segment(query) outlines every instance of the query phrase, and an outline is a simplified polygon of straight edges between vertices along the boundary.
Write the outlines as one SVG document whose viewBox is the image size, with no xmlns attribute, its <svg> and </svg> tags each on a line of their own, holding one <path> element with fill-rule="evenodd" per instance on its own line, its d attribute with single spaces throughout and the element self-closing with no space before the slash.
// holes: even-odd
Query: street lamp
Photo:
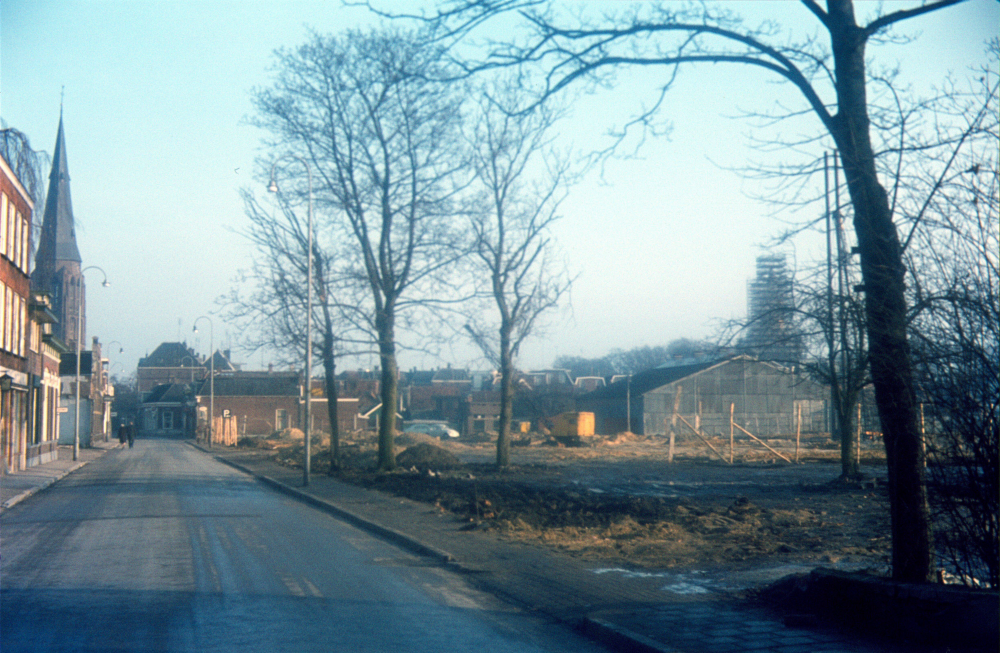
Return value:
<svg viewBox="0 0 1000 653">
<path fill-rule="evenodd" d="M 194 357 L 190 356 L 184 356 L 180 362 L 180 366 L 184 368 L 184 363 L 187 359 L 192 361 L 191 367 L 190 382 L 193 384 L 194 378 L 194 369 L 197 365 L 198 361 Z"/>
<path fill-rule="evenodd" d="M 211 449 L 214 433 L 214 338 L 214 324 L 210 317 L 204 316 L 200 316 L 194 320 L 192 332 L 198 333 L 197 322 L 202 319 L 208 320 L 210 325 L 210 390 L 209 433 L 208 444 Z"/>
<path fill-rule="evenodd" d="M 306 167 L 308 181 L 307 238 L 307 304 L 306 327 L 305 395 L 304 455 L 303 482 L 304 486 L 308 486 L 310 477 L 310 461 L 311 391 L 311 374 L 312 352 L 311 332 L 312 316 L 312 271 L 313 237 L 313 190 L 311 168 L 307 160 L 295 154 L 287 154 L 272 163 L 268 192 L 278 193 L 279 189 L 275 179 L 275 170 L 277 163 L 281 158 L 290 157 L 296 159 Z"/>
<path fill-rule="evenodd" d="M 110 286 L 106 273 L 99 266 L 89 266 L 81 270 L 78 282 L 77 305 L 78 303 L 76 357 L 75 400 L 74 440 L 73 457 L 74 462 L 78 459 L 80 442 L 79 432 L 80 420 L 80 390 L 81 376 L 80 371 L 81 365 L 82 335 L 82 322 L 83 292 L 84 273 L 92 269 L 98 270 L 104 278 L 102 284 L 105 288 Z"/>
</svg>

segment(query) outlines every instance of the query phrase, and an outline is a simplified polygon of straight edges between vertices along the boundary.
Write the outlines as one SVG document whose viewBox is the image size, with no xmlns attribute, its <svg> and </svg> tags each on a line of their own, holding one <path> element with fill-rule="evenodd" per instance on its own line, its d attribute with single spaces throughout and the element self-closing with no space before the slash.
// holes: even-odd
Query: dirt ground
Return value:
<svg viewBox="0 0 1000 653">
<path fill-rule="evenodd" d="M 729 439 L 712 441 L 719 455 L 697 440 L 677 442 L 674 463 L 669 463 L 665 439 L 622 434 L 614 438 L 586 438 L 576 446 L 565 446 L 536 434 L 530 445 L 511 448 L 511 466 L 501 473 L 496 470 L 494 442 L 440 441 L 421 434 L 400 434 L 395 442 L 399 469 L 391 474 L 375 472 L 376 448 L 374 434 L 356 434 L 341 441 L 342 468 L 337 474 L 345 481 L 435 505 L 473 528 L 501 537 L 551 547 L 575 556 L 641 569 L 743 569 L 818 564 L 882 571 L 888 566 L 889 544 L 888 504 L 884 486 L 884 454 L 879 443 L 866 443 L 861 452 L 862 468 L 873 480 L 858 486 L 836 483 L 840 470 L 838 445 L 822 437 L 801 442 L 796 463 L 788 463 L 761 445 L 737 445 L 733 464 L 729 464 Z M 276 439 L 252 443 L 272 451 L 284 465 L 301 466 L 301 441 Z M 328 472 L 327 443 L 314 440 L 312 466 L 315 473 Z M 775 452 L 795 461 L 795 437 L 766 441 Z"/>
</svg>

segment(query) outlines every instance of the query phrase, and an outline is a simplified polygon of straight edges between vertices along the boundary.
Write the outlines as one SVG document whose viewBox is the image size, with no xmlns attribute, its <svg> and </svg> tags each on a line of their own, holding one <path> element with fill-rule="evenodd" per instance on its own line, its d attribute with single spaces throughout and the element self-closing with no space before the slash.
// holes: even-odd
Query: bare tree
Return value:
<svg viewBox="0 0 1000 653">
<path fill-rule="evenodd" d="M 50 158 L 45 152 L 33 150 L 27 137 L 22 131 L 4 126 L 0 131 L 0 154 L 9 165 L 37 206 L 43 206 L 46 193 L 46 178 L 45 171 L 51 167 Z"/>
<path fill-rule="evenodd" d="M 501 375 L 501 404 L 496 463 L 499 468 L 507 467 L 510 456 L 510 428 L 516 379 L 515 359 L 523 342 L 537 332 L 541 317 L 556 307 L 569 290 L 572 279 L 553 261 L 550 227 L 558 217 L 557 213 L 568 179 L 568 164 L 552 150 L 550 129 L 558 114 L 548 106 L 541 106 L 529 113 L 516 113 L 510 101 L 516 98 L 516 86 L 511 82 L 500 82 L 480 95 L 477 121 L 470 135 L 473 168 L 481 196 L 482 210 L 470 212 L 474 251 L 482 270 L 488 274 L 488 288 L 483 292 L 490 296 L 495 307 L 494 316 L 470 320 L 466 327 L 473 339 L 498 367 Z M 498 97 L 508 105 L 498 104 Z"/>
<path fill-rule="evenodd" d="M 263 348 L 276 353 L 284 363 L 300 366 L 306 351 L 305 317 L 307 309 L 307 258 L 308 244 L 307 223 L 292 201 L 297 197 L 302 200 L 304 191 L 279 194 L 280 217 L 266 210 L 248 189 L 241 192 L 250 226 L 242 233 L 256 251 L 253 267 L 240 273 L 229 293 L 217 301 L 227 321 L 239 328 L 241 347 L 252 351 Z M 324 383 L 330 427 L 330 471 L 339 467 L 339 422 L 337 408 L 336 364 L 339 344 L 341 355 L 368 344 L 363 332 L 356 326 L 363 316 L 357 314 L 357 304 L 349 294 L 355 287 L 344 280 L 344 270 L 338 264 L 347 258 L 333 243 L 324 244 L 316 238 L 313 244 L 313 296 L 314 323 L 319 325 L 320 343 L 312 349 L 318 352 L 324 368 Z M 305 380 L 307 394 L 312 380 Z"/>
<path fill-rule="evenodd" d="M 1000 356 L 1000 178 L 998 174 L 1000 143 L 997 63 L 1000 58 L 1000 43 L 996 39 L 989 45 L 990 59 L 969 81 L 949 83 L 929 107 L 936 119 L 909 130 L 906 150 L 920 154 L 900 167 L 908 173 L 901 178 L 898 209 L 910 228 L 905 256 L 914 281 L 911 285 L 913 312 L 910 326 L 927 427 L 932 506 L 937 527 L 938 545 L 947 566 L 968 584 L 1000 585 Z"/>
<path fill-rule="evenodd" d="M 650 125 L 681 67 L 691 64 L 737 64 L 762 69 L 794 85 L 805 104 L 797 113 L 811 112 L 840 151 L 851 200 L 865 294 L 866 328 L 871 349 L 870 366 L 887 451 L 893 555 L 893 578 L 906 581 L 928 581 L 933 575 L 930 527 L 915 387 L 907 330 L 908 310 L 902 250 L 886 191 L 879 179 L 871 134 L 865 48 L 898 23 L 956 4 L 960 0 L 937 0 L 883 13 L 866 24 L 856 22 L 853 0 L 827 0 L 824 8 L 815 0 L 802 0 L 802 6 L 816 18 L 828 37 L 828 50 L 811 34 L 795 42 L 779 35 L 773 23 L 750 29 L 728 12 L 704 5 L 691 8 L 671 4 L 641 4 L 588 21 L 557 14 L 549 3 L 538 0 L 511 0 L 487 3 L 470 0 L 457 0 L 441 7 L 431 21 L 440 26 L 440 38 L 458 42 L 499 13 L 517 11 L 526 21 L 531 32 L 524 38 L 494 46 L 486 60 L 466 65 L 468 73 L 500 67 L 528 67 L 542 71 L 537 102 L 543 102 L 573 84 L 595 82 L 611 83 L 613 71 L 628 67 L 664 67 L 667 71 L 654 104 L 641 112 L 629 125 Z"/>
<path fill-rule="evenodd" d="M 431 81 L 442 74 L 441 51 L 412 32 L 375 29 L 368 31 L 348 31 L 337 37 L 314 34 L 304 46 L 277 52 L 276 78 L 270 88 L 255 91 L 256 124 L 271 133 L 270 147 L 280 151 L 294 151 L 309 161 L 318 182 L 317 203 L 337 215 L 338 234 L 351 257 L 350 276 L 365 289 L 366 325 L 376 341 L 381 365 L 381 407 L 379 431 L 379 467 L 385 471 L 395 468 L 394 435 L 398 407 L 397 324 L 402 316 L 455 295 L 445 278 L 462 253 L 462 236 L 454 220 L 456 193 L 461 189 L 464 166 L 460 136 L 462 97 L 457 87 Z"/>
</svg>

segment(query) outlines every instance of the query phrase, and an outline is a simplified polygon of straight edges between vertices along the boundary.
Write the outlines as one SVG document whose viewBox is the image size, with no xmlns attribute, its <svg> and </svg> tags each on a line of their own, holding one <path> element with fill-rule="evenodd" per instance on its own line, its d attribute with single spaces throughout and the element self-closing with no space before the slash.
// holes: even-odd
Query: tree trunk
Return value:
<svg viewBox="0 0 1000 653">
<path fill-rule="evenodd" d="M 514 371 L 510 340 L 510 325 L 505 321 L 500 330 L 501 387 L 500 410 L 500 420 L 497 444 L 497 454 L 496 463 L 498 468 L 503 469 L 509 465 L 510 451 L 510 432 L 513 409 L 513 377 Z"/>
<path fill-rule="evenodd" d="M 381 370 L 381 401 L 378 448 L 378 464 L 380 470 L 389 471 L 395 469 L 394 436 L 396 425 L 396 407 L 398 396 L 398 378 L 394 336 L 394 316 L 389 307 L 379 312 L 376 318 L 376 328 L 378 333 Z"/>
<path fill-rule="evenodd" d="M 856 405 L 857 397 L 854 393 L 847 392 L 841 393 L 846 396 L 837 408 L 837 417 L 840 440 L 842 472 L 840 477 L 846 480 L 860 477 L 860 470 L 855 452 L 856 443 L 855 414 L 854 409 Z"/>
<path fill-rule="evenodd" d="M 877 404 L 886 446 L 893 548 L 893 579 L 917 583 L 931 581 L 933 573 L 929 511 L 923 470 L 921 441 L 910 356 L 906 335 L 907 315 L 903 266 L 898 235 L 892 221 L 886 192 L 877 179 L 874 156 L 870 140 L 865 81 L 865 32 L 856 26 L 851 0 L 829 0 L 829 24 L 835 64 L 838 110 L 831 132 L 841 153 L 848 187 L 854 209 L 854 225 L 861 257 L 861 267 L 865 293 L 871 370 Z"/>
<path fill-rule="evenodd" d="M 336 369 L 333 344 L 334 339 L 328 306 L 324 306 L 325 329 L 322 350 L 322 358 L 324 367 L 326 391 L 328 410 L 328 417 L 330 424 L 330 467 L 328 472 L 332 475 L 339 467 L 339 437 L 338 400 L 339 396 L 336 379 Z"/>
</svg>

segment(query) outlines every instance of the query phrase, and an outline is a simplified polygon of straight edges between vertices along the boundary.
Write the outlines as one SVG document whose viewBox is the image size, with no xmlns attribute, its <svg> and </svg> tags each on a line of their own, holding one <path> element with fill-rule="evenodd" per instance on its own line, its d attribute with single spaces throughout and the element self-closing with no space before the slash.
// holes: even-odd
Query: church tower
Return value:
<svg viewBox="0 0 1000 653">
<path fill-rule="evenodd" d="M 86 342 L 85 320 L 85 285 L 81 270 L 82 261 L 75 238 L 75 226 L 72 208 L 62 112 L 60 118 L 41 231 L 32 278 L 33 291 L 47 292 L 51 296 L 53 312 L 58 316 L 59 322 L 53 325 L 53 334 L 76 350 L 79 316 L 82 321 L 78 329 Z"/>
</svg>

